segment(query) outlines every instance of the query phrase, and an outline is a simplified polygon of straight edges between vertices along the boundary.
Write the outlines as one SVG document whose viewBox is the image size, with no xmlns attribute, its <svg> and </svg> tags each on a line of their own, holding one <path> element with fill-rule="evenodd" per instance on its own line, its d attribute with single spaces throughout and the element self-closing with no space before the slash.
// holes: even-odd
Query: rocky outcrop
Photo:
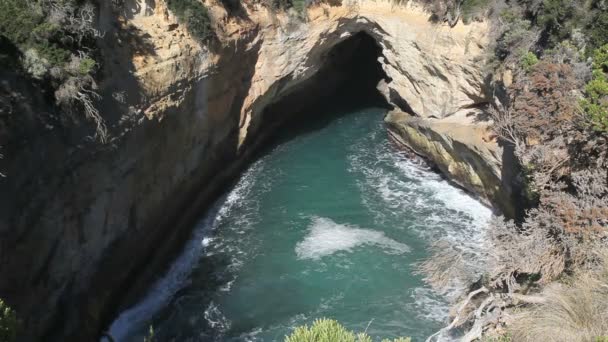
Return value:
<svg viewBox="0 0 608 342">
<path fill-rule="evenodd" d="M 503 149 L 498 144 L 495 136 L 490 129 L 487 122 L 475 123 L 475 115 L 465 116 L 460 118 L 438 119 L 427 119 L 415 117 L 399 111 L 392 111 L 386 116 L 385 120 L 389 126 L 389 132 L 394 139 L 409 149 L 422 156 L 433 164 L 451 181 L 472 193 L 488 205 L 497 208 L 508 217 L 515 217 L 516 209 L 513 200 L 513 181 L 507 177 L 503 177 Z"/>
<path fill-rule="evenodd" d="M 250 124 L 270 100 L 277 97 L 276 80 L 282 80 L 281 90 L 286 92 L 315 73 L 322 64 L 323 55 L 328 49 L 358 32 L 365 32 L 375 39 L 381 49 L 380 63 L 390 82 L 381 85 L 382 91 L 390 102 L 403 110 L 422 117 L 446 117 L 473 106 L 487 102 L 484 92 L 484 82 L 480 66 L 487 41 L 487 26 L 483 23 L 474 23 L 470 25 L 457 24 L 453 29 L 446 25 L 434 24 L 430 19 L 430 15 L 414 4 L 400 6 L 391 1 L 353 1 L 337 7 L 323 6 L 310 9 L 309 22 L 296 24 L 293 28 L 287 25 L 262 32 L 263 43 L 261 47 L 250 90 L 241 112 L 241 124 L 240 141 L 244 140 L 248 133 Z"/>
<path fill-rule="evenodd" d="M 305 21 L 288 14 L 275 14 L 258 4 L 246 4 L 238 16 L 230 16 L 218 3 L 208 1 L 218 40 L 208 45 L 198 43 L 167 9 L 163 0 L 128 0 L 120 14 L 113 11 L 108 0 L 100 2 L 99 28 L 105 33 L 99 44 L 104 59 L 99 91 L 103 99 L 98 105 L 108 123 L 113 139 L 105 146 L 85 138 L 92 133 L 88 124 L 66 125 L 60 113 L 41 90 L 4 75 L 0 80 L 13 100 L 14 113 L 0 117 L 1 172 L 8 177 L 0 179 L 0 293 L 21 314 L 28 329 L 22 340 L 69 340 L 92 341 L 130 293 L 140 293 L 155 272 L 166 263 L 188 235 L 195 219 L 278 125 L 299 112 L 308 103 L 340 86 L 362 70 L 336 58 L 353 58 L 357 44 L 344 44 L 362 32 L 377 43 L 379 65 L 386 77 L 379 87 L 390 103 L 420 118 L 457 119 L 470 108 L 485 102 L 480 64 L 486 42 L 485 23 L 458 24 L 453 28 L 429 21 L 430 15 L 416 5 L 397 5 L 391 1 L 344 2 L 341 6 L 320 5 L 310 9 Z M 457 138 L 438 138 L 432 129 L 409 124 L 396 126 L 430 155 L 446 159 L 446 173 L 456 175 L 463 186 L 468 176 L 475 189 L 491 200 L 497 189 L 497 165 L 480 146 L 460 145 Z"/>
</svg>

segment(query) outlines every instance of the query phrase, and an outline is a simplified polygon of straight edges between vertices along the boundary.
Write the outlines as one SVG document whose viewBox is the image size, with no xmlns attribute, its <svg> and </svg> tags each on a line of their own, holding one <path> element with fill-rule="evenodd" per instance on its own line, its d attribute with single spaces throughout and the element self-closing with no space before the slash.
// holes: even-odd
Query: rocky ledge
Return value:
<svg viewBox="0 0 608 342">
<path fill-rule="evenodd" d="M 495 208 L 508 217 L 515 217 L 517 209 L 513 201 L 513 180 L 507 177 L 503 173 L 509 174 L 509 170 L 504 171 L 504 158 L 508 158 L 508 154 L 498 144 L 496 138 L 489 127 L 489 122 L 483 120 L 479 123 L 476 113 L 462 114 L 458 117 L 449 117 L 442 119 L 428 119 L 412 116 L 401 111 L 397 110 L 389 113 L 385 118 L 391 138 L 415 153 L 421 156 L 433 165 L 451 181 L 473 194 L 487 205 Z"/>
</svg>

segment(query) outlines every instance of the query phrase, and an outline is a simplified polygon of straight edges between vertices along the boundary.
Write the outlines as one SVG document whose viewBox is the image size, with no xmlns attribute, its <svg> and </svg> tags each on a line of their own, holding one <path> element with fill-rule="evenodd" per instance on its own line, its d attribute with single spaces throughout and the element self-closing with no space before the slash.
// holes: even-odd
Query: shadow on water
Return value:
<svg viewBox="0 0 608 342">
<path fill-rule="evenodd" d="M 321 100 L 318 105 L 312 108 L 304 115 L 300 115 L 291 120 L 283 126 L 275 135 L 271 137 L 266 145 L 260 152 L 256 159 L 263 157 L 277 146 L 287 142 L 299 136 L 320 130 L 329 125 L 333 122 L 358 110 L 373 107 L 390 109 L 384 99 L 377 91 L 373 92 L 363 92 L 359 89 L 354 89 L 343 89 L 337 93 L 332 97 Z M 383 117 L 379 116 L 377 120 L 383 120 Z"/>
<path fill-rule="evenodd" d="M 255 159 L 256 160 L 265 155 L 275 147 L 299 136 L 322 129 L 334 121 L 358 110 L 372 107 L 389 109 L 393 108 L 376 88 L 381 80 L 389 80 L 378 60 L 381 56 L 381 49 L 373 38 L 364 32 L 360 32 L 341 42 L 328 53 L 323 66 L 307 87 L 290 95 L 269 107 L 264 114 L 271 122 L 280 116 L 289 115 L 290 119 L 280 125 L 275 134 L 271 135 Z M 341 79 L 335 86 L 327 89 L 327 83 L 331 84 L 330 79 Z M 287 113 L 297 107 L 297 113 Z M 310 93 L 315 94 L 311 98 Z M 384 119 L 380 116 L 378 120 Z"/>
</svg>

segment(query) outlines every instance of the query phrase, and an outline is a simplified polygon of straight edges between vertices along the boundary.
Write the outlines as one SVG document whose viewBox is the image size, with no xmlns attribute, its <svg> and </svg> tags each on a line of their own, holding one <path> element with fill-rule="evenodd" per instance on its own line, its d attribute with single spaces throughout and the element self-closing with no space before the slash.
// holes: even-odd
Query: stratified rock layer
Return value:
<svg viewBox="0 0 608 342">
<path fill-rule="evenodd" d="M 512 184 L 508 179 L 504 179 L 502 174 L 503 170 L 502 163 L 504 150 L 498 146 L 495 137 L 486 123 L 475 123 L 474 114 L 468 117 L 432 120 L 414 117 L 400 111 L 391 111 L 385 119 L 389 126 L 392 137 L 416 153 L 422 156 L 434 164 L 448 179 L 474 194 L 483 202 L 498 209 L 508 217 L 515 217 L 515 208 L 512 197 Z"/>
</svg>

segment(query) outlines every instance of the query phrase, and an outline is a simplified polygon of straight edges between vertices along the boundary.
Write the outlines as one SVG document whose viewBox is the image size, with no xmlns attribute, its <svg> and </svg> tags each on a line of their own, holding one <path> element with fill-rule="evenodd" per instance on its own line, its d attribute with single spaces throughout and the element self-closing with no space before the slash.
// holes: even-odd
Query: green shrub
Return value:
<svg viewBox="0 0 608 342">
<path fill-rule="evenodd" d="M 2 299 L 0 299 L 0 342 L 13 342 L 17 340 L 17 335 L 18 321 L 15 312 L 4 303 Z"/>
<path fill-rule="evenodd" d="M 585 31 L 589 45 L 589 51 L 592 51 L 608 43 L 608 11 L 598 11 L 597 13 L 590 22 L 585 29 Z"/>
<path fill-rule="evenodd" d="M 97 65 L 94 59 L 97 52 L 96 40 L 102 35 L 95 25 L 98 11 L 94 0 L 0 0 L 0 43 L 2 50 L 13 47 L 17 49 L 19 53 L 0 51 L 0 66 L 22 72 L 38 80 L 49 90 L 54 92 L 56 103 L 61 106 L 63 112 L 74 118 L 76 113 L 81 113 L 96 124 L 96 138 L 105 143 L 107 136 L 107 130 L 104 121 L 95 106 L 100 97 L 96 92 L 97 86 L 93 75 Z M 189 8 L 180 12 L 188 21 L 195 31 L 200 33 L 208 24 L 205 7 L 194 0 L 188 2 L 197 4 L 203 11 L 195 11 Z"/>
<path fill-rule="evenodd" d="M 0 34 L 5 36 L 11 40 L 15 45 L 22 45 L 30 41 L 33 32 L 35 32 L 37 27 L 43 20 L 43 13 L 40 6 L 35 2 L 31 3 L 23 0 L 0 0 Z"/>
<path fill-rule="evenodd" d="M 307 0 L 292 0 L 292 5 L 295 10 L 299 13 L 304 13 L 307 7 Z"/>
<path fill-rule="evenodd" d="M 70 58 L 73 52 L 79 51 L 90 50 L 94 42 L 85 42 L 86 38 L 90 36 L 94 30 L 91 23 L 84 20 L 81 16 L 80 9 L 73 0 L 57 0 L 53 1 L 31 0 L 27 1 L 21 0 L 0 0 L 0 34 L 6 37 L 23 52 L 34 48 L 40 58 L 46 60 L 50 67 L 63 67 Z M 53 11 L 60 12 L 51 17 Z M 69 22 L 66 18 L 71 18 Z"/>
<path fill-rule="evenodd" d="M 532 52 L 528 52 L 522 56 L 521 61 L 521 66 L 526 72 L 530 71 L 532 67 L 538 63 L 539 61 L 536 55 Z"/>
<path fill-rule="evenodd" d="M 501 60 L 503 60 L 509 56 L 512 52 L 518 50 L 518 45 L 525 41 L 530 40 L 530 36 L 533 34 L 531 28 L 531 23 L 529 20 L 521 19 L 519 16 L 515 15 L 510 11 L 506 11 L 500 16 L 507 22 L 507 27 L 501 36 L 498 38 L 495 51 L 496 56 Z"/>
<path fill-rule="evenodd" d="M 608 43 L 602 47 L 595 50 L 593 60 L 593 74 L 592 79 L 585 87 L 585 98 L 581 100 L 581 106 L 586 114 L 592 122 L 593 130 L 604 132 L 608 132 L 608 47 Z"/>
<path fill-rule="evenodd" d="M 549 39 L 552 44 L 556 44 L 565 39 L 569 38 L 574 27 L 580 26 L 579 8 L 583 6 L 575 0 L 544 0 L 540 11 L 538 15 L 538 22 L 544 29 L 547 34 Z"/>
<path fill-rule="evenodd" d="M 38 51 L 41 57 L 45 59 L 49 62 L 51 66 L 57 66 L 62 67 L 69 59 L 71 55 L 71 52 L 56 45 L 48 42 L 42 42 L 44 43 L 34 45 L 34 49 Z"/>
<path fill-rule="evenodd" d="M 346 329 L 346 328 L 336 321 L 331 319 L 316 319 L 310 327 L 306 325 L 297 327 L 291 335 L 285 337 L 285 342 L 372 342 L 371 337 L 364 333 L 355 333 Z M 400 338 L 392 340 L 394 342 L 411 342 L 410 338 Z M 382 342 L 391 342 L 390 340 L 386 339 Z"/>
<path fill-rule="evenodd" d="M 95 67 L 96 65 L 96 61 L 91 58 L 88 57 L 81 60 L 79 65 L 78 72 L 82 75 L 87 75 L 91 73 Z"/>
<path fill-rule="evenodd" d="M 168 0 L 167 4 L 170 10 L 175 14 L 179 21 L 187 27 L 191 34 L 202 41 L 210 39 L 213 33 L 210 19 L 207 8 L 198 0 Z"/>
</svg>

